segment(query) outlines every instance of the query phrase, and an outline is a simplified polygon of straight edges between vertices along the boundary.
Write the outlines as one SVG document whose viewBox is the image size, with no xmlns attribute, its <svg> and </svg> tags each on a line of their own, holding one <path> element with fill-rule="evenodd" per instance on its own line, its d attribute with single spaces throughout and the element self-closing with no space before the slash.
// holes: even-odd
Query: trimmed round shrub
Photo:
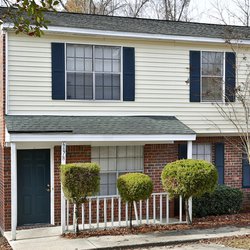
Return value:
<svg viewBox="0 0 250 250">
<path fill-rule="evenodd" d="M 100 180 L 99 172 L 100 174 L 100 167 L 95 163 L 75 163 L 69 164 L 61 165 L 61 180 L 65 197 L 70 201 L 74 203 L 78 202 L 80 203 L 85 202 L 86 197 L 96 194 L 99 190 Z"/>
<path fill-rule="evenodd" d="M 213 215 L 234 214 L 239 212 L 241 208 L 243 199 L 243 193 L 241 190 L 234 188 L 226 186 L 220 185 L 218 185 L 213 193 L 207 193 L 200 197 L 196 198 L 193 199 L 193 215 L 196 217 L 203 217 L 211 215 Z"/>
<path fill-rule="evenodd" d="M 218 179 L 218 175 L 217 170 L 214 165 L 206 161 L 200 160 L 186 159 L 184 160 L 180 160 L 167 164 L 164 168 L 161 175 L 163 187 L 169 194 L 172 198 L 176 195 L 181 195 L 185 198 L 193 197 L 197 197 L 202 195 L 207 192 L 213 192 L 217 184 Z"/>
<path fill-rule="evenodd" d="M 75 229 L 76 235 L 79 231 L 78 222 L 79 215 L 78 212 L 80 204 L 86 202 L 87 197 L 95 194 L 99 191 L 100 181 L 100 167 L 95 163 L 75 163 L 69 164 L 61 165 L 61 179 L 63 192 L 65 196 L 68 200 L 76 205 L 75 214 Z"/>
<path fill-rule="evenodd" d="M 152 181 L 150 177 L 144 174 L 140 173 L 129 173 L 120 176 L 117 181 L 117 187 L 120 195 L 123 201 L 128 202 L 130 205 L 130 228 L 132 228 L 132 210 L 134 200 L 136 202 L 141 200 L 145 200 L 149 198 L 153 190 L 153 185 Z"/>
<path fill-rule="evenodd" d="M 120 176 L 117 181 L 117 187 L 122 200 L 132 203 L 134 201 L 147 200 L 145 199 L 149 198 L 153 190 L 153 185 L 152 181 L 150 177 L 144 174 L 140 173 L 129 173 Z"/>
<path fill-rule="evenodd" d="M 162 180 L 162 184 L 165 191 L 169 193 L 170 198 L 180 195 L 184 198 L 185 202 L 185 211 L 187 215 L 187 223 L 191 225 L 191 217 L 189 213 L 189 209 L 188 200 L 191 197 L 197 197 L 201 196 L 205 193 L 213 192 L 216 187 L 218 179 L 218 175 L 217 170 L 214 165 L 206 161 L 200 160 L 186 159 L 184 160 L 180 160 L 167 164 L 164 168 L 161 176 Z"/>
</svg>

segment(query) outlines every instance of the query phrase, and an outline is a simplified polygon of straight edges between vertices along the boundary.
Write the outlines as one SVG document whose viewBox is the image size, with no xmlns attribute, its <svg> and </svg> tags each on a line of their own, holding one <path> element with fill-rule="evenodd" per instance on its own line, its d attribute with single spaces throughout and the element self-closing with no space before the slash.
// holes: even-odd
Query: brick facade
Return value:
<svg viewBox="0 0 250 250">
<path fill-rule="evenodd" d="M 197 139 L 196 143 L 212 143 L 212 161 L 214 161 L 214 144 L 218 142 L 225 142 L 225 155 L 224 180 L 226 185 L 238 188 L 244 191 L 244 207 L 250 206 L 250 189 L 242 189 L 242 152 L 237 145 L 239 145 L 239 138 L 227 138 L 225 141 L 223 137 L 203 137 Z M 144 147 L 144 172 L 150 176 L 154 183 L 154 192 L 162 192 L 161 181 L 161 173 L 163 168 L 167 163 L 178 159 L 178 143 L 172 144 L 146 144 Z M 1 163 L 0 176 L 1 180 L 0 185 L 0 214 L 1 216 L 0 221 L 2 230 L 10 230 L 11 224 L 11 186 L 10 163 L 10 148 L 6 147 L 1 147 Z M 60 213 L 61 205 L 60 200 L 61 192 L 60 187 L 59 168 L 61 160 L 61 150 L 60 146 L 54 146 L 54 184 L 55 202 L 54 200 L 55 208 L 55 224 L 60 225 Z M 67 146 L 67 163 L 80 162 L 91 162 L 91 147 L 82 145 L 72 146 Z M 174 206 L 172 202 L 170 205 L 170 215 L 174 216 Z M 96 212 L 95 208 L 95 204 L 93 204 L 93 211 Z M 100 205 L 100 212 L 103 206 Z M 123 211 L 122 217 L 124 217 L 124 213 Z"/>
</svg>

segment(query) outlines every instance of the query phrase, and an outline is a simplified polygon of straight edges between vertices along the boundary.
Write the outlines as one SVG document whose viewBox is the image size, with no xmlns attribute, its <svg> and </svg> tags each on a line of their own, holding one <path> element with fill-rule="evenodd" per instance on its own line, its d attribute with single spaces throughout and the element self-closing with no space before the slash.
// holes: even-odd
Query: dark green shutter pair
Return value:
<svg viewBox="0 0 250 250">
<path fill-rule="evenodd" d="M 201 52 L 199 51 L 190 51 L 190 102 L 200 102 L 200 93 L 201 67 Z M 234 102 L 235 100 L 235 94 L 234 94 L 236 79 L 236 54 L 232 52 L 226 52 L 225 57 L 225 101 L 228 102 Z"/>
<path fill-rule="evenodd" d="M 64 100 L 65 98 L 65 43 L 52 43 L 52 95 L 52 99 L 57 100 Z M 134 48 L 128 47 L 123 47 L 123 59 L 122 57 L 123 63 L 123 101 L 135 101 L 135 53 Z"/>
</svg>

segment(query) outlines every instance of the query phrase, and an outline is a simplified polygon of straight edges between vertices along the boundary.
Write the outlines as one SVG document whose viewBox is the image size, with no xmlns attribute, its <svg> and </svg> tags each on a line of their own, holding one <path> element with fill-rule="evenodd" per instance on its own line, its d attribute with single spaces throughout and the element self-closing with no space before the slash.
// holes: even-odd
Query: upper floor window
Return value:
<svg viewBox="0 0 250 250">
<path fill-rule="evenodd" d="M 194 159 L 201 160 L 205 160 L 209 162 L 212 162 L 212 149 L 211 144 L 196 144 L 194 143 L 192 147 L 192 158 Z"/>
<path fill-rule="evenodd" d="M 200 51 L 195 51 L 191 50 L 189 54 L 190 56 L 190 73 L 189 77 L 190 89 L 190 102 L 235 102 L 236 75 L 236 53 L 232 52 L 222 52 Z"/>
<path fill-rule="evenodd" d="M 121 48 L 113 46 L 101 46 L 83 45 L 67 44 L 66 49 L 66 83 L 67 99 L 84 100 L 121 100 Z"/>
<path fill-rule="evenodd" d="M 224 53 L 220 52 L 202 52 L 201 75 L 201 100 L 204 102 L 218 101 L 219 102 L 223 101 L 224 91 L 223 83 L 224 73 Z"/>
</svg>

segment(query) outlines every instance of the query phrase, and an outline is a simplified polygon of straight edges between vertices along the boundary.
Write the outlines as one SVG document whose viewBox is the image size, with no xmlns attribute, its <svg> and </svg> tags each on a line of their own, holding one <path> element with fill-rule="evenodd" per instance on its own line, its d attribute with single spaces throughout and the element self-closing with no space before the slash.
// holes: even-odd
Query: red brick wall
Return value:
<svg viewBox="0 0 250 250">
<path fill-rule="evenodd" d="M 57 145 L 54 149 L 54 168 L 55 166 L 54 175 L 54 182 L 55 202 L 55 225 L 59 225 L 61 220 L 61 193 L 60 176 L 60 172 L 59 167 L 61 163 L 61 147 Z M 91 147 L 89 146 L 84 146 L 80 145 L 78 146 L 67 146 L 66 157 L 66 159 L 67 163 L 86 162 L 90 162 L 91 160 Z"/>
<path fill-rule="evenodd" d="M 4 118 L 5 112 L 5 35 L 1 34 L 0 37 L 0 226 L 3 231 L 10 226 L 10 184 L 11 186 L 10 179 L 10 152 L 9 148 L 5 148 L 5 122 Z"/>
<path fill-rule="evenodd" d="M 178 159 L 178 144 L 148 144 L 144 146 L 144 173 L 150 176 L 153 182 L 154 186 L 154 192 L 163 192 L 161 181 L 161 173 L 164 167 L 167 163 L 172 162 Z M 173 199 L 170 203 L 170 217 L 174 217 L 174 202 Z"/>
</svg>

